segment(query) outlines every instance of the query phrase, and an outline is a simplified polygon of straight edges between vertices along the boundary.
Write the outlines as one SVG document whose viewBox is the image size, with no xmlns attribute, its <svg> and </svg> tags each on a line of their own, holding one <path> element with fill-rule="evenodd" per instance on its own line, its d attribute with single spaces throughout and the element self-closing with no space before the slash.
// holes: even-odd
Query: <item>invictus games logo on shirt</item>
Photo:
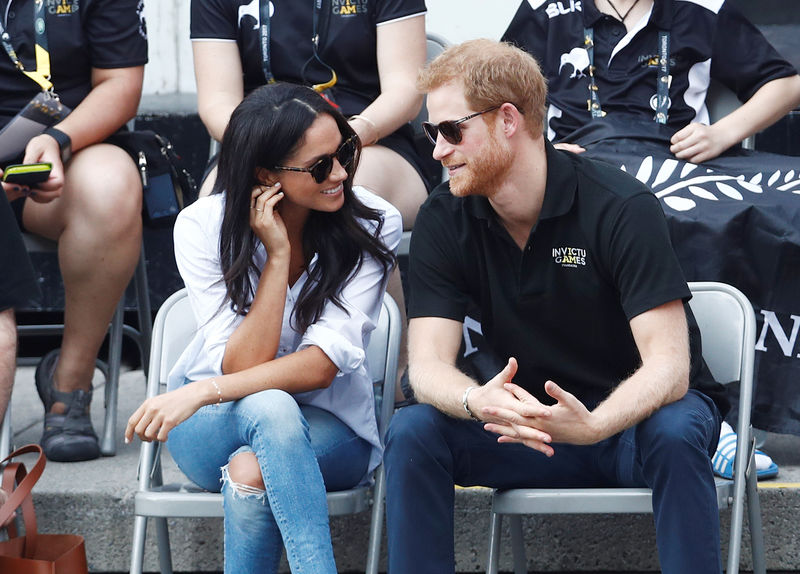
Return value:
<svg viewBox="0 0 800 574">
<path fill-rule="evenodd" d="M 79 9 L 79 0 L 45 0 L 45 4 L 49 13 L 56 15 L 68 15 L 77 13 Z"/>
<path fill-rule="evenodd" d="M 368 8 L 369 0 L 331 0 L 331 6 L 332 14 L 340 16 L 354 16 L 360 14 L 364 14 L 368 13 Z"/>
<path fill-rule="evenodd" d="M 581 248 L 569 247 L 552 248 L 552 255 L 555 263 L 559 264 L 563 267 L 571 267 L 575 268 L 586 265 L 586 250 Z"/>
</svg>

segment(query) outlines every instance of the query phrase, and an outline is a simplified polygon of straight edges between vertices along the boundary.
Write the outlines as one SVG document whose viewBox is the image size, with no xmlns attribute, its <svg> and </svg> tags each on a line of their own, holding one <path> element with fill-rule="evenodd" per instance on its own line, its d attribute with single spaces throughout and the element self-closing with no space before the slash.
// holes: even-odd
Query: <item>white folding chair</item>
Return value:
<svg viewBox="0 0 800 574">
<path fill-rule="evenodd" d="M 746 490 L 754 574 L 766 574 L 762 526 L 754 459 L 755 448 L 750 420 L 753 386 L 753 369 L 756 325 L 754 312 L 748 300 L 738 289 L 722 283 L 700 282 L 689 284 L 693 296 L 690 305 L 702 334 L 703 356 L 716 380 L 721 382 L 740 381 L 740 393 L 738 427 L 739 436 L 733 480 L 716 479 L 717 496 L 719 508 L 731 508 L 730 541 L 726 574 L 735 574 L 739 571 L 744 503 Z M 514 489 L 494 491 L 492 499 L 492 515 L 487 573 L 497 574 L 503 514 L 510 517 L 515 574 L 527 573 L 521 514 L 652 513 L 651 490 L 646 488 L 555 489 Z"/>
<path fill-rule="evenodd" d="M 155 518 L 161 573 L 172 574 L 172 564 L 167 524 L 167 517 L 223 517 L 222 494 L 206 492 L 190 482 L 163 485 L 160 457 L 161 443 L 142 442 L 139 469 L 139 486 L 134 499 L 135 519 L 130 574 L 142 574 L 147 518 Z M 155 396 L 166 388 L 167 375 L 195 333 L 196 325 L 186 291 L 182 289 L 168 298 L 159 310 L 154 323 L 147 392 L 147 398 Z M 399 311 L 391 296 L 385 295 L 378 325 L 372 334 L 367 351 L 368 368 L 376 387 L 376 405 L 380 437 L 384 437 L 393 409 L 401 326 Z M 361 486 L 346 490 L 327 493 L 329 514 L 333 516 L 356 513 L 368 509 L 371 486 Z M 375 488 L 368 561 L 377 563 L 383 514 L 383 480 Z"/>
</svg>

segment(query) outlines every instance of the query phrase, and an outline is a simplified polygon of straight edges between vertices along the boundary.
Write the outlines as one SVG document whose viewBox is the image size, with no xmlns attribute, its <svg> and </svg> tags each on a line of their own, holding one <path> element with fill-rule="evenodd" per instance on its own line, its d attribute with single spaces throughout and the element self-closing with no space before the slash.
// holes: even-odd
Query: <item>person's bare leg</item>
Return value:
<svg viewBox="0 0 800 574">
<path fill-rule="evenodd" d="M 361 159 L 354 180 L 354 184 L 364 186 L 393 204 L 402 214 L 404 230 L 411 230 L 419 208 L 428 195 L 425 184 L 415 169 L 397 153 L 383 146 L 370 146 L 363 149 Z M 407 322 L 405 300 L 399 268 L 396 268 L 390 276 L 386 290 L 396 302 L 400 311 L 403 328 L 401 335 L 400 353 L 398 363 L 398 378 L 395 396 L 397 402 L 405 399 L 399 382 L 407 366 Z"/>
<path fill-rule="evenodd" d="M 205 197 L 211 194 L 214 184 L 216 180 L 217 172 L 217 166 L 215 165 L 209 172 L 207 177 L 202 181 L 198 195 L 198 197 Z"/>
<path fill-rule="evenodd" d="M 17 342 L 16 323 L 13 309 L 7 309 L 0 312 L 0 422 L 2 422 L 8 406 L 12 391 L 15 375 Z"/>
<path fill-rule="evenodd" d="M 376 145 L 365 147 L 362 151 L 360 162 L 354 180 L 354 184 L 364 186 L 388 201 L 400 211 L 403 219 L 404 230 L 411 230 L 420 206 L 427 197 L 427 191 L 423 180 L 414 168 L 401 156 L 395 152 L 383 146 Z"/>
<path fill-rule="evenodd" d="M 104 143 L 79 151 L 68 166 L 64 191 L 60 198 L 48 204 L 38 204 L 32 201 L 26 202 L 23 218 L 26 229 L 58 241 L 59 263 L 65 287 L 65 328 L 60 354 L 55 373 L 56 389 L 65 392 L 81 389 L 90 390 L 96 357 L 117 304 L 133 274 L 141 249 L 141 217 L 142 191 L 138 173 L 130 157 L 119 148 Z M 65 406 L 56 402 L 52 412 L 59 412 Z"/>
</svg>

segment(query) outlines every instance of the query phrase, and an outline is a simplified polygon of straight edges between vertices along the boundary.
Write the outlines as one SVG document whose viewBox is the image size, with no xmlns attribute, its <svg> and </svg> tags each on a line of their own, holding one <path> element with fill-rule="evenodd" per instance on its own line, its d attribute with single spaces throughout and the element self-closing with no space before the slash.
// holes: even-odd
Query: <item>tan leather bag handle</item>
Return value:
<svg viewBox="0 0 800 574">
<path fill-rule="evenodd" d="M 37 453 L 38 457 L 29 474 L 23 463 L 9 463 L 4 470 L 2 484 L 4 489 L 12 493 L 0 509 L 0 524 L 4 524 L 16 513 L 17 509 L 21 507 L 23 511 L 23 520 L 25 527 L 25 542 L 24 557 L 32 558 L 36 550 L 38 536 L 36 519 L 31 492 L 33 487 L 42 475 L 45 465 L 45 457 L 40 446 L 32 443 L 16 450 L 3 460 L 0 464 L 5 463 L 20 455 L 30 453 Z M 17 537 L 16 526 L 12 524 L 7 527 L 10 538 Z"/>
</svg>

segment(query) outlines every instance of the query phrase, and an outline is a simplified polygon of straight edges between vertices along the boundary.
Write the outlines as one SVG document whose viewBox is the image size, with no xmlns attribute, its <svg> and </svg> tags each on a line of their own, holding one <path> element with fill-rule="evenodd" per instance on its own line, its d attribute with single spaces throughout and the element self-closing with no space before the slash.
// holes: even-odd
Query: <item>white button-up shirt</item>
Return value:
<svg viewBox="0 0 800 574">
<path fill-rule="evenodd" d="M 381 446 L 376 423 L 372 383 L 365 362 L 365 352 L 371 332 L 377 324 L 385 288 L 384 268 L 371 257 L 366 256 L 358 272 L 348 282 L 341 292 L 341 299 L 346 311 L 330 302 L 326 303 L 320 318 L 301 333 L 292 328 L 291 319 L 299 294 L 308 278 L 306 271 L 287 291 L 278 352 L 276 356 L 280 357 L 313 345 L 319 347 L 338 368 L 339 372 L 331 385 L 326 388 L 294 395 L 298 403 L 313 405 L 333 413 L 373 447 L 369 470 L 377 466 L 381 455 Z M 176 388 L 188 380 L 193 381 L 221 375 L 226 342 L 245 317 L 233 313 L 228 302 L 220 264 L 219 241 L 224 208 L 224 194 L 215 194 L 198 200 L 179 214 L 174 229 L 175 254 L 179 271 L 185 283 L 198 327 L 196 334 L 168 376 L 168 391 Z M 384 223 L 381 232 L 381 240 L 396 253 L 402 232 L 401 215 L 392 205 L 363 188 L 354 187 L 354 193 L 365 205 L 383 212 Z M 264 246 L 260 244 L 254 256 L 255 267 L 263 269 L 268 255 Z M 374 232 L 375 225 L 373 221 L 361 221 L 365 227 Z M 316 264 L 316 256 L 310 261 L 310 267 Z M 250 279 L 256 284 L 258 279 L 254 276 Z"/>
</svg>

